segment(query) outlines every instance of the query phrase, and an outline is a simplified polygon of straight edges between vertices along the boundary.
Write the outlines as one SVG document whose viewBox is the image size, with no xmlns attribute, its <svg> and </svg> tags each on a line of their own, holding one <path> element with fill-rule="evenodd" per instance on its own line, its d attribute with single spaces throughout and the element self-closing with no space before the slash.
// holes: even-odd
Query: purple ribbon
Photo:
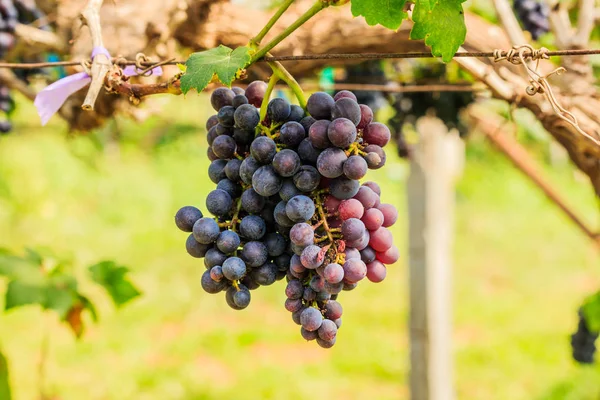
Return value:
<svg viewBox="0 0 600 400">
<path fill-rule="evenodd" d="M 69 96 L 86 86 L 91 82 L 91 77 L 85 72 L 79 72 L 61 79 L 49 85 L 38 93 L 34 101 L 35 106 L 41 119 L 42 126 L 46 125 L 50 119 L 62 106 Z M 111 57 L 108 51 L 102 47 L 95 47 L 92 52 L 92 59 L 99 54 L 103 54 L 110 59 Z M 138 72 L 135 66 L 127 66 L 123 72 L 127 76 L 137 76 Z M 162 67 L 157 67 L 153 69 L 151 74 L 158 76 L 162 75 Z"/>
</svg>

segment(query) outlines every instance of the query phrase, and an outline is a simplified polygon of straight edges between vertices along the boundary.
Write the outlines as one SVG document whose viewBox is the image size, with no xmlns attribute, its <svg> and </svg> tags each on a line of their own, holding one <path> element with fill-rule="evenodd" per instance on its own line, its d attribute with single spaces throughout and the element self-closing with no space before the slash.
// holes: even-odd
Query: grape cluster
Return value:
<svg viewBox="0 0 600 400">
<path fill-rule="evenodd" d="M 15 46 L 15 38 L 14 34 L 17 24 L 28 24 L 45 18 L 44 12 L 37 7 L 35 1 L 31 0 L 0 0 L 0 59 L 4 59 L 9 51 Z M 5 119 L 0 121 L 0 135 L 11 131 L 12 125 L 8 119 L 8 114 L 10 114 L 14 108 L 14 102 L 12 98 L 8 87 L 0 85 L 0 112 L 4 113 Z M 17 77 L 27 82 L 29 76 L 40 72 L 40 70 L 28 69 L 14 70 Z M 39 54 L 25 58 L 20 58 L 16 61 L 23 62 L 37 62 L 42 61 Z M 53 29 L 47 24 L 42 24 L 38 29 L 47 30 Z"/>
<path fill-rule="evenodd" d="M 251 291 L 283 279 L 287 280 L 285 308 L 292 314 L 293 321 L 301 326 L 301 335 L 325 348 L 333 347 L 341 324 L 342 306 L 337 300 L 339 292 L 353 290 L 364 277 L 373 282 L 380 282 L 386 277 L 386 265 L 396 262 L 399 256 L 388 227 L 394 224 L 398 216 L 395 207 L 380 202 L 381 188 L 374 182 L 359 183 L 369 169 L 379 169 L 387 162 L 383 148 L 390 139 L 390 131 L 384 124 L 374 122 L 371 108 L 357 102 L 353 93 L 344 90 L 333 97 L 323 92 L 314 93 L 307 101 L 308 116 L 302 108 L 282 98 L 265 99 L 266 117 L 261 121 L 259 110 L 268 87 L 263 81 L 254 81 L 246 88 L 219 88 L 212 93 L 211 104 L 218 113 L 207 120 L 208 157 L 212 160 L 207 173 L 217 187 L 206 197 L 206 208 L 212 216 L 205 216 L 197 207 L 185 206 L 176 213 L 175 221 L 179 229 L 190 233 L 186 242 L 187 252 L 194 257 L 203 258 L 206 269 L 201 279 L 202 288 L 209 293 L 225 292 L 226 303 L 235 310 L 245 309 L 251 301 Z"/>
<path fill-rule="evenodd" d="M 536 40 L 542 35 L 550 31 L 549 20 L 549 8 L 546 2 L 534 0 L 514 0 L 513 7 L 515 13 L 521 22 L 525 30 L 529 31 L 533 39 Z"/>
<path fill-rule="evenodd" d="M 595 343 L 599 335 L 597 332 L 591 332 L 588 326 L 585 316 L 581 310 L 578 311 L 579 318 L 577 331 L 571 336 L 572 355 L 574 360 L 582 364 L 593 364 L 596 348 Z"/>
</svg>

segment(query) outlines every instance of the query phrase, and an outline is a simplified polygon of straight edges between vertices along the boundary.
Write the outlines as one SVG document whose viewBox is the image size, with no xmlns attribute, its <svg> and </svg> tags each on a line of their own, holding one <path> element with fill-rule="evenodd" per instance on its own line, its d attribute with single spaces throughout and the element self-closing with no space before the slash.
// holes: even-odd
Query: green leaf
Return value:
<svg viewBox="0 0 600 400">
<path fill-rule="evenodd" d="M 462 6 L 463 0 L 418 0 L 415 5 L 412 16 L 414 24 L 410 34 L 410 39 L 417 40 L 425 40 L 425 44 L 431 47 L 432 54 L 435 56 L 441 56 L 444 62 L 450 62 L 458 49 L 463 43 L 466 37 L 466 28 L 464 20 L 464 12 Z"/>
<path fill-rule="evenodd" d="M 584 315 L 589 329 L 594 332 L 600 332 L 600 292 L 599 292 L 591 296 L 586 299 L 582 307 L 582 311 Z"/>
<path fill-rule="evenodd" d="M 93 321 L 96 322 L 98 321 L 98 315 L 95 307 L 91 301 L 86 297 L 82 295 L 79 295 L 79 299 L 83 306 L 83 307 L 89 311 Z"/>
<path fill-rule="evenodd" d="M 89 267 L 90 272 L 94 281 L 104 287 L 111 297 L 116 306 L 120 306 L 141 294 L 138 290 L 126 277 L 128 271 L 127 267 L 119 266 L 113 261 L 104 261 Z"/>
<path fill-rule="evenodd" d="M 9 379 L 8 364 L 7 359 L 1 351 L 0 354 L 0 399 L 5 400 L 11 400 L 11 391 Z"/>
<path fill-rule="evenodd" d="M 181 90 L 185 95 L 189 90 L 194 89 L 200 92 L 212 81 L 215 76 L 225 85 L 230 86 L 233 81 L 242 69 L 248 65 L 251 59 L 249 47 L 239 47 L 234 50 L 221 44 L 219 47 L 200 52 L 192 53 L 186 63 L 186 70 L 180 81 Z"/>
<path fill-rule="evenodd" d="M 45 289 L 45 295 L 44 308 L 53 310 L 57 312 L 61 319 L 65 319 L 68 313 L 78 302 L 79 295 L 77 291 L 77 282 L 74 277 L 66 275 L 61 275 L 59 276 L 51 277 Z"/>
<path fill-rule="evenodd" d="M 394 30 L 398 29 L 402 21 L 407 18 L 407 14 L 404 10 L 404 7 L 407 0 L 351 0 L 351 10 L 354 17 L 363 16 L 368 24 L 372 26 L 378 24 L 390 29 Z"/>
<path fill-rule="evenodd" d="M 5 311 L 17 307 L 32 304 L 44 304 L 45 300 L 45 286 L 43 285 L 29 283 L 19 280 L 13 280 L 9 282 L 6 292 Z"/>
</svg>

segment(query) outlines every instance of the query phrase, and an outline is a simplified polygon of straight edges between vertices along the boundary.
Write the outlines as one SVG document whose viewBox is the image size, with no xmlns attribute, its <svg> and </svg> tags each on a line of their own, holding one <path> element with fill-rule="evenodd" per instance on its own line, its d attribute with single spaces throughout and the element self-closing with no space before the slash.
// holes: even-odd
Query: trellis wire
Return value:
<svg viewBox="0 0 600 400">
<path fill-rule="evenodd" d="M 293 61 L 343 60 L 380 59 L 437 58 L 429 52 L 407 52 L 405 53 L 348 53 L 326 54 L 285 55 L 277 56 L 267 56 L 257 61 L 262 62 L 281 61 L 279 62 Z M 0 68 L 21 69 L 32 69 L 54 67 L 76 66 L 87 60 L 79 61 L 64 61 L 50 62 L 28 63 L 16 63 L 0 62 Z M 549 56 L 569 56 L 600 55 L 600 49 L 573 49 L 571 50 L 558 50 L 545 52 Z M 461 52 L 455 53 L 454 57 L 494 58 L 499 53 L 493 52 Z M 136 60 L 126 60 L 114 58 L 113 61 L 119 60 L 119 65 L 136 65 Z M 169 61 L 165 61 L 162 65 L 168 65 L 185 64 L 186 60 L 173 60 Z M 155 65 L 155 62 L 142 62 L 141 65 L 148 67 Z M 500 55 L 506 55 L 509 53 L 503 50 Z M 527 58 L 530 55 L 526 53 L 523 55 Z"/>
</svg>

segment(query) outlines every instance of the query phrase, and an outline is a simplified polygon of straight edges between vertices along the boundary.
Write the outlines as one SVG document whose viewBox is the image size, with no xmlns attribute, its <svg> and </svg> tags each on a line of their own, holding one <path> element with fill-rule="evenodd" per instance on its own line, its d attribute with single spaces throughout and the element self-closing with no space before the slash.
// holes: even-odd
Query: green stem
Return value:
<svg viewBox="0 0 600 400">
<path fill-rule="evenodd" d="M 263 129 L 262 121 L 264 121 L 266 117 L 268 104 L 272 93 L 276 84 L 279 80 L 279 76 L 274 73 L 269 80 L 268 84 L 263 100 L 261 104 L 259 116 L 260 116 L 260 121 L 259 125 L 258 125 L 260 129 Z M 258 135 L 258 128 L 257 133 Z"/>
<path fill-rule="evenodd" d="M 293 2 L 295 0 L 286 0 L 279 8 L 276 12 L 262 29 L 255 37 L 250 40 L 250 45 L 257 47 L 265 36 L 274 25 Z"/>
<path fill-rule="evenodd" d="M 293 32 L 298 28 L 323 9 L 329 6 L 329 3 L 321 0 L 317 0 L 311 8 L 297 19 L 297 20 L 288 27 L 280 34 L 273 39 L 255 53 L 252 58 L 250 64 L 255 62 L 263 57 L 279 43 L 289 36 Z"/>
<path fill-rule="evenodd" d="M 276 75 L 288 85 L 298 100 L 300 106 L 306 111 L 306 99 L 303 91 L 298 83 L 295 79 L 284 67 L 281 63 L 277 62 L 268 62 L 274 73 Z"/>
</svg>

